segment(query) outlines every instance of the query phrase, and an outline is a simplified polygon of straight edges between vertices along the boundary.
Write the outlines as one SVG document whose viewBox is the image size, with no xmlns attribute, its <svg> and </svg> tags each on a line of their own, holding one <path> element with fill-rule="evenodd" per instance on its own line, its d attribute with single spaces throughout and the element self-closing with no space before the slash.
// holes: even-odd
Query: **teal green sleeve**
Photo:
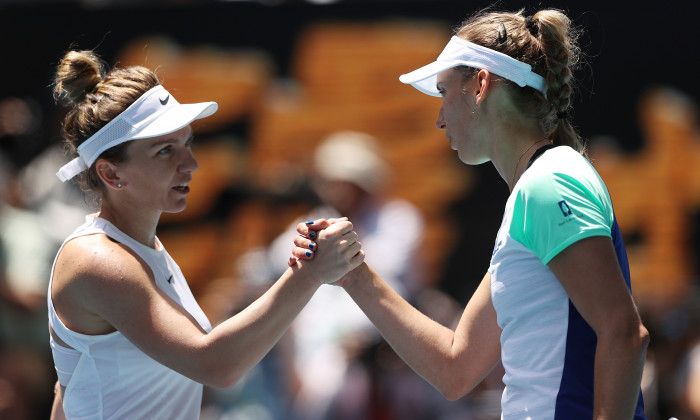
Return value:
<svg viewBox="0 0 700 420">
<path fill-rule="evenodd" d="M 612 204 L 602 181 L 597 176 L 593 179 L 557 173 L 546 173 L 530 178 L 516 194 L 509 234 L 513 238 L 533 251 L 546 264 L 559 253 L 570 245 L 584 238 L 594 236 L 611 236 L 611 229 L 613 222 Z"/>
</svg>

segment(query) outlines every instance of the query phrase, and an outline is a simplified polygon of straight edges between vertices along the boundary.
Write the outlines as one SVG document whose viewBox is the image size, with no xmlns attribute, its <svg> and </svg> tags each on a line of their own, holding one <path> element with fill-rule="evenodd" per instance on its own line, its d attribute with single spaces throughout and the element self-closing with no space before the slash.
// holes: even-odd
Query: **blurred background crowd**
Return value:
<svg viewBox="0 0 700 420">
<path fill-rule="evenodd" d="M 198 165 L 185 213 L 164 215 L 158 235 L 185 274 L 196 297 L 214 325 L 237 311 L 269 286 L 285 267 L 296 221 L 342 214 L 352 218 L 372 266 L 412 303 L 446 326 L 455 323 L 487 267 L 508 190 L 491 165 L 468 167 L 460 163 L 435 123 L 440 102 L 398 82 L 398 76 L 435 59 L 462 18 L 491 3 L 432 0 L 339 1 L 87 0 L 0 0 L 0 419 L 30 420 L 47 418 L 56 378 L 48 344 L 45 294 L 53 258 L 62 241 L 93 209 L 74 184 L 61 184 L 54 174 L 65 161 L 59 130 L 64 111 L 52 101 L 50 86 L 56 63 L 68 48 L 94 49 L 113 66 L 143 65 L 157 70 L 166 88 L 182 102 L 218 101 L 219 113 L 195 125 Z M 610 189 L 628 249 L 635 297 L 652 336 L 643 383 L 648 419 L 700 419 L 700 133 L 698 118 L 700 52 L 692 40 L 700 3 L 631 7 L 613 2 L 553 0 L 541 6 L 562 8 L 586 31 L 580 43 L 587 54 L 574 103 L 574 122 L 590 146 L 590 157 Z M 241 382 L 227 390 L 206 389 L 202 419 L 281 420 L 370 419 L 405 420 L 498 419 L 502 372 L 497 368 L 477 390 L 451 403 L 404 365 L 339 288 L 324 286 L 271 353 Z M 534 6 L 509 0 L 498 3 L 499 8 L 535 12 Z"/>
</svg>

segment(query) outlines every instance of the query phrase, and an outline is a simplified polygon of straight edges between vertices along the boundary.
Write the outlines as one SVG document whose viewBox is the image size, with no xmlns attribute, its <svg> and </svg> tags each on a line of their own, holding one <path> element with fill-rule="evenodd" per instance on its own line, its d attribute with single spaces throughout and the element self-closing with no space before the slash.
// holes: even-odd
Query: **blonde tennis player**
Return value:
<svg viewBox="0 0 700 420">
<path fill-rule="evenodd" d="M 532 16 L 516 13 L 481 12 L 464 22 L 435 61 L 399 78 L 424 93 L 443 98 L 436 125 L 445 132 L 451 146 L 465 164 L 474 165 L 491 161 L 511 191 L 495 241 L 490 266 L 454 331 L 430 320 L 406 302 L 365 263 L 338 282 L 365 312 L 404 361 L 451 400 L 461 397 L 474 388 L 501 361 L 505 369 L 502 420 L 538 420 L 645 419 L 640 384 L 648 337 L 631 296 L 627 258 L 610 197 L 603 182 L 585 156 L 583 145 L 570 122 L 572 74 L 579 52 L 569 18 L 558 10 L 542 10 Z M 299 228 L 300 240 L 329 224 L 324 222 Z"/>
</svg>

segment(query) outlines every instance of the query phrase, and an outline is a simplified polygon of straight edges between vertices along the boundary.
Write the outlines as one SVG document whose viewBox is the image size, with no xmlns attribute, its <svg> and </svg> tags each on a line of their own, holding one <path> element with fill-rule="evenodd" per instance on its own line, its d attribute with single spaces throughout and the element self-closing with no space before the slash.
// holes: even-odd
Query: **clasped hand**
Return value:
<svg viewBox="0 0 700 420">
<path fill-rule="evenodd" d="M 297 224 L 297 235 L 294 240 L 294 247 L 288 263 L 291 267 L 303 267 L 308 266 L 320 283 L 325 284 L 333 283 L 364 262 L 365 255 L 352 224 L 346 217 L 335 219 L 322 219 Z"/>
</svg>

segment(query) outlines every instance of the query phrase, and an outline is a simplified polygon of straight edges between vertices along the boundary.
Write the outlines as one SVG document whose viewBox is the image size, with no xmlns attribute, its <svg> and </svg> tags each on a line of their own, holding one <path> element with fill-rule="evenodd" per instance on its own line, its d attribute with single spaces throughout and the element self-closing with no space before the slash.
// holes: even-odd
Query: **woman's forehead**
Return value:
<svg viewBox="0 0 700 420">
<path fill-rule="evenodd" d="M 456 80 L 460 80 L 460 71 L 456 68 L 451 68 L 441 72 L 437 74 L 436 83 L 439 85 L 448 83 L 452 83 Z"/>
</svg>

